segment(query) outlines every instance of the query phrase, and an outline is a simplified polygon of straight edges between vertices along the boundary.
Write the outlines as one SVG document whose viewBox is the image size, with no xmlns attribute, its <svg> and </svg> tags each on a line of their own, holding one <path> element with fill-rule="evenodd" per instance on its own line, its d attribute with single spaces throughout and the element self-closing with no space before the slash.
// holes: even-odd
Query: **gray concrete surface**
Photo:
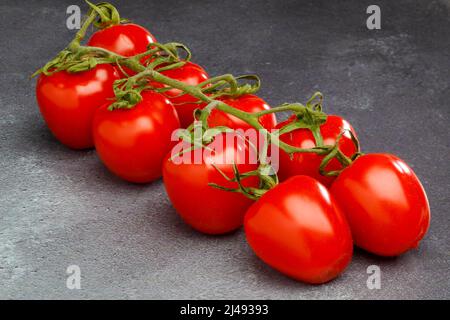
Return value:
<svg viewBox="0 0 450 320">
<path fill-rule="evenodd" d="M 382 9 L 382 30 L 367 31 L 365 10 L 371 1 L 115 1 L 123 16 L 148 27 L 161 42 L 180 41 L 191 46 L 195 61 L 205 66 L 211 74 L 234 73 L 259 73 L 263 81 L 261 95 L 272 105 L 288 101 L 305 101 L 313 91 L 320 90 L 325 94 L 325 111 L 344 115 L 356 127 L 365 152 L 389 152 L 397 154 L 411 164 L 427 189 L 432 211 L 431 227 L 419 250 L 394 259 L 382 259 L 357 250 L 348 271 L 332 283 L 320 286 L 310 286 L 296 282 L 272 270 L 257 259 L 247 245 L 242 231 L 222 237 L 211 237 L 198 234 L 185 225 L 171 208 L 161 181 L 145 186 L 128 184 L 111 175 L 100 163 L 94 151 L 78 152 L 66 149 L 51 136 L 38 112 L 34 92 L 35 81 L 27 77 L 69 42 L 75 32 L 65 29 L 65 10 L 70 3 L 83 5 L 81 1 L 20 1 L 0 0 L 0 43 L 0 298 L 62 299 L 93 298 L 171 298 L 370 299 L 413 299 L 450 298 L 449 175 L 450 135 L 449 130 L 450 110 L 449 101 L 450 1 L 375 1 Z M 82 273 L 82 290 L 66 289 L 66 268 L 70 265 L 79 265 Z M 368 290 L 366 268 L 374 264 L 381 266 L 381 290 Z"/>
</svg>

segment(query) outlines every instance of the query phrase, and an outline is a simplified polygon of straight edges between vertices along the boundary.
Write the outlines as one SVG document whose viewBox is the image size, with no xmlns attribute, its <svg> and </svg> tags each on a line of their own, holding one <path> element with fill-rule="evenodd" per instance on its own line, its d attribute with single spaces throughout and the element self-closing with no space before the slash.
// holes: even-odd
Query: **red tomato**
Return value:
<svg viewBox="0 0 450 320">
<path fill-rule="evenodd" d="M 92 120 L 95 110 L 107 101 L 107 99 L 114 97 L 113 86 L 114 81 L 120 78 L 116 69 L 110 65 L 102 64 L 88 71 L 76 73 L 69 73 L 65 71 L 59 72 L 49 76 L 41 74 L 37 82 L 36 91 L 37 101 L 42 115 L 52 133 L 60 142 L 69 147 L 75 149 L 83 149 L 93 147 L 93 142 L 91 129 L 92 125 Z"/>
<path fill-rule="evenodd" d="M 292 176 L 299 175 L 305 175 L 313 177 L 326 186 L 330 187 L 335 178 L 321 175 L 318 169 L 324 157 L 311 153 L 294 153 L 292 160 L 287 153 L 280 149 L 279 154 L 279 170 L 278 175 L 281 182 Z M 341 117 L 334 115 L 329 115 L 325 123 L 319 128 L 323 138 L 324 145 L 334 145 L 338 136 L 342 130 L 350 130 L 356 135 L 355 131 L 349 123 Z M 296 147 L 305 148 L 312 148 L 316 146 L 314 136 L 310 130 L 301 128 L 280 136 L 280 140 Z M 339 148 L 348 157 L 352 156 L 357 150 L 351 138 L 351 134 L 347 131 L 345 132 L 339 142 Z M 340 170 L 342 167 L 337 159 L 333 159 L 326 168 L 328 170 Z M 294 116 L 284 122 L 279 124 L 276 128 L 280 128 L 294 120 Z"/>
<path fill-rule="evenodd" d="M 104 29 L 96 31 L 91 37 L 88 42 L 88 45 L 105 49 L 126 57 L 133 56 L 137 54 L 142 53 L 148 50 L 147 48 L 149 44 L 156 42 L 156 40 L 150 32 L 142 26 L 130 23 L 113 25 Z"/>
<path fill-rule="evenodd" d="M 209 234 L 221 234 L 230 232 L 238 228 L 242 225 L 244 214 L 253 201 L 241 194 L 217 189 L 207 184 L 213 183 L 230 188 L 236 188 L 238 183 L 227 181 L 213 165 L 214 164 L 230 178 L 233 178 L 232 162 L 235 162 L 240 173 L 256 170 L 257 166 L 249 160 L 251 156 L 255 156 L 242 137 L 232 133 L 223 133 L 208 146 L 214 148 L 215 152 L 205 153 L 200 162 L 194 163 L 194 152 L 187 153 L 183 156 L 177 156 L 178 151 L 173 150 L 174 158 L 169 154 L 164 163 L 163 170 L 163 179 L 167 193 L 173 205 L 184 221 L 198 231 Z M 247 187 L 258 187 L 258 178 L 252 177 L 242 180 L 243 185 Z M 236 143 L 226 143 L 227 139 L 230 139 Z"/>
<path fill-rule="evenodd" d="M 250 113 L 254 113 L 270 109 L 270 107 L 264 100 L 253 94 L 246 94 L 236 98 L 228 97 L 218 98 L 223 102 L 237 109 Z M 213 109 L 208 119 L 208 123 L 210 127 L 222 126 L 226 126 L 233 129 L 241 129 L 246 130 L 253 127 L 242 120 L 236 117 L 219 110 Z M 276 119 L 275 114 L 269 114 L 262 116 L 259 120 L 261 125 L 268 130 L 275 128 L 276 124 Z"/>
<path fill-rule="evenodd" d="M 96 111 L 93 123 L 93 131 L 95 146 L 102 161 L 113 173 L 130 182 L 143 183 L 150 182 L 159 178 L 162 173 L 162 162 L 165 156 L 174 144 L 171 140 L 172 132 L 179 128 L 179 121 L 175 110 L 170 102 L 163 95 L 150 91 L 143 91 L 142 96 L 143 100 L 131 109 L 117 109 L 109 112 L 107 104 L 103 106 Z"/>
<path fill-rule="evenodd" d="M 133 56 L 147 51 L 149 44 L 156 42 L 156 40 L 150 32 L 142 26 L 131 23 L 127 23 L 125 24 L 113 25 L 97 31 L 92 35 L 87 44 L 91 46 L 102 48 L 126 57 Z M 136 72 L 124 66 L 123 69 L 128 75 L 134 75 Z M 140 62 L 144 62 L 146 58 L 144 56 Z M 121 76 L 125 78 L 125 74 L 120 72 Z"/>
<path fill-rule="evenodd" d="M 349 222 L 356 245 L 370 252 L 383 256 L 396 256 L 416 247 L 427 231 L 430 221 L 430 210 L 426 194 L 418 178 L 407 164 L 395 156 L 387 154 L 367 154 L 356 159 L 352 165 L 344 170 L 332 185 L 331 192 L 346 215 Z"/>
<path fill-rule="evenodd" d="M 325 187 L 313 178 L 306 176 L 294 176 L 270 190 L 252 205 L 246 214 L 244 224 L 245 232 L 248 242 L 258 257 L 275 269 L 295 279 L 309 283 L 318 284 L 332 280 L 344 270 L 351 260 L 353 249 L 351 233 L 345 217 Z"/>
<path fill-rule="evenodd" d="M 182 91 L 176 89 L 172 89 L 165 92 L 164 93 L 174 105 L 178 114 L 182 128 L 186 128 L 194 121 L 193 116 L 194 109 L 201 108 L 206 104 L 202 103 L 198 103 L 198 99 L 188 94 L 182 94 Z M 208 79 L 209 77 L 205 70 L 200 66 L 191 62 L 186 62 L 184 65 L 178 68 L 162 71 L 161 74 L 171 78 L 185 83 L 189 85 L 197 85 Z M 156 87 L 163 87 L 163 85 L 158 83 L 153 82 L 152 84 Z"/>
</svg>

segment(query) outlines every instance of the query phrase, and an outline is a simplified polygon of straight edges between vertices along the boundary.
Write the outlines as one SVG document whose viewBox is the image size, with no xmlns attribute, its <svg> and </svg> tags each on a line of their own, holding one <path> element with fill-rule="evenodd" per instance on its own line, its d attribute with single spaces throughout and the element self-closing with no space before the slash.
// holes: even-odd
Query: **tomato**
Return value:
<svg viewBox="0 0 450 320">
<path fill-rule="evenodd" d="M 148 45 L 157 41 L 152 34 L 145 28 L 139 25 L 131 23 L 127 23 L 125 24 L 113 25 L 97 31 L 92 35 L 87 44 L 90 46 L 99 47 L 127 57 L 136 55 L 144 52 L 148 50 Z"/>
<path fill-rule="evenodd" d="M 141 93 L 143 100 L 130 109 L 117 109 L 109 112 L 107 104 L 98 109 L 95 115 L 93 123 L 93 131 L 95 146 L 99 156 L 108 169 L 120 177 L 130 182 L 143 183 L 150 182 L 160 177 L 162 173 L 162 162 L 165 156 L 174 144 L 171 140 L 172 132 L 179 128 L 179 121 L 175 110 L 171 103 L 161 94 L 150 91 L 145 91 Z"/>
<path fill-rule="evenodd" d="M 313 153 L 294 153 L 292 159 L 285 151 L 279 150 L 279 168 L 278 175 L 281 182 L 292 176 L 299 175 L 305 175 L 313 177 L 326 186 L 329 187 L 335 178 L 321 175 L 319 171 L 319 167 L 324 156 L 320 156 Z M 339 142 L 339 148 L 348 157 L 352 156 L 357 150 L 351 138 L 351 134 L 347 130 L 351 130 L 356 138 L 356 133 L 352 127 L 347 121 L 340 117 L 335 115 L 329 115 L 325 123 L 319 128 L 323 138 L 324 145 L 334 145 L 338 136 L 342 130 L 346 130 Z M 311 130 L 305 128 L 301 128 L 281 135 L 280 140 L 296 147 L 305 148 L 312 148 L 316 146 L 315 140 Z M 325 170 L 340 170 L 342 167 L 337 159 L 332 159 Z M 294 116 L 280 124 L 276 127 L 279 129 L 295 119 Z"/>
<path fill-rule="evenodd" d="M 139 25 L 131 23 L 127 23 L 125 24 L 113 25 L 97 31 L 92 35 L 87 44 L 91 46 L 102 48 L 123 56 L 128 57 L 136 55 L 147 51 L 150 44 L 156 42 L 155 37 L 145 28 Z M 126 67 L 121 68 L 129 75 L 135 75 L 136 72 Z M 146 56 L 141 59 L 142 64 L 146 60 Z M 120 71 L 121 77 L 127 76 Z"/>
<path fill-rule="evenodd" d="M 178 114 L 182 128 L 187 128 L 194 120 L 193 115 L 194 109 L 201 108 L 206 104 L 200 103 L 198 99 L 188 94 L 182 94 L 182 91 L 178 89 L 172 89 L 165 92 L 164 93 L 174 105 Z M 186 62 L 182 67 L 161 71 L 162 74 L 168 77 L 185 83 L 189 85 L 197 85 L 208 79 L 209 77 L 205 70 L 200 66 L 192 62 Z M 163 87 L 163 85 L 155 82 L 151 83 L 156 87 Z"/>
<path fill-rule="evenodd" d="M 69 73 L 65 71 L 58 72 L 52 75 L 48 76 L 41 74 L 37 82 L 36 91 L 37 101 L 42 115 L 48 127 L 53 134 L 60 142 L 69 147 L 75 149 L 84 149 L 93 147 L 93 142 L 91 129 L 93 116 L 96 109 L 106 102 L 110 98 L 114 97 L 113 86 L 114 81 L 120 78 L 116 69 L 110 65 L 102 64 L 90 70 L 77 73 Z"/>
<path fill-rule="evenodd" d="M 253 94 L 246 94 L 235 98 L 231 97 L 224 97 L 217 99 L 235 108 L 245 112 L 254 113 L 270 109 L 270 107 L 264 100 Z M 208 123 L 210 127 L 222 126 L 226 126 L 233 129 L 240 129 L 247 130 L 253 127 L 242 120 L 234 116 L 219 110 L 213 109 L 208 119 Z M 276 119 L 275 114 L 268 114 L 261 117 L 259 121 L 262 126 L 268 130 L 275 128 L 276 124 Z"/>
<path fill-rule="evenodd" d="M 429 226 L 430 220 L 430 210 L 426 194 L 419 180 L 410 167 L 403 161 L 395 156 L 387 154 L 367 154 L 356 159 L 352 165 L 344 170 L 332 185 L 331 192 L 345 213 L 349 222 L 356 245 L 372 253 L 383 256 L 396 256 L 418 246 L 419 242 L 424 236 Z"/>
<path fill-rule="evenodd" d="M 245 217 L 244 225 L 247 241 L 258 257 L 275 269 L 293 278 L 307 283 L 318 284 L 329 281 L 338 276 L 344 270 L 351 260 L 353 249 L 351 233 L 345 217 L 325 187 L 316 180 L 307 176 L 294 176 L 283 182 L 267 192 L 250 207 Z"/>
<path fill-rule="evenodd" d="M 205 152 L 197 163 L 193 162 L 195 156 L 194 152 L 185 153 L 184 157 L 177 155 L 179 151 L 173 150 L 174 157 L 169 154 L 164 162 L 163 171 L 163 179 L 167 193 L 175 209 L 185 222 L 198 231 L 209 234 L 221 234 L 230 232 L 238 228 L 242 225 L 244 214 L 253 201 L 241 194 L 217 189 L 208 184 L 213 183 L 230 188 L 238 188 L 236 182 L 227 181 L 213 165 L 217 166 L 228 178 L 233 178 L 232 162 L 236 163 L 239 172 L 243 173 L 258 169 L 257 165 L 250 161 L 251 157 L 255 156 L 242 137 L 233 133 L 222 133 L 207 147 L 214 148 L 214 152 Z M 251 177 L 243 180 L 242 184 L 247 187 L 258 187 L 258 178 Z M 231 139 L 234 143 L 226 143 L 227 139 Z"/>
</svg>

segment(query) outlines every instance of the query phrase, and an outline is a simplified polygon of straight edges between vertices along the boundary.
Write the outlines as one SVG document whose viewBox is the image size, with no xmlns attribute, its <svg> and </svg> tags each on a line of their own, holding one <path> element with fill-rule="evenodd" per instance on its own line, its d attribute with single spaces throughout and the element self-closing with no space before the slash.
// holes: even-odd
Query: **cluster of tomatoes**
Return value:
<svg viewBox="0 0 450 320">
<path fill-rule="evenodd" d="M 410 167 L 397 157 L 387 154 L 374 154 L 360 155 L 354 142 L 356 134 L 350 124 L 339 116 L 329 115 L 315 134 L 309 128 L 300 126 L 281 135 L 280 141 L 294 147 L 308 149 L 316 147 L 318 133 L 324 145 L 336 145 L 350 163 L 345 167 L 336 157 L 327 163 L 327 170 L 339 172 L 339 175 L 322 175 L 320 166 L 327 155 L 314 152 L 288 152 L 279 148 L 279 183 L 260 195 L 256 201 L 240 193 L 223 190 L 227 188 L 234 191 L 238 184 L 243 188 L 257 188 L 261 186 L 260 176 L 253 175 L 239 181 L 233 178 L 236 171 L 243 173 L 257 171 L 259 165 L 245 161 L 253 150 L 244 144 L 224 145 L 197 163 L 181 162 L 170 152 L 175 143 L 171 138 L 175 129 L 188 127 L 193 121 L 194 110 L 204 106 L 193 96 L 173 88 L 162 93 L 147 89 L 141 93 L 142 98 L 134 107 L 110 110 L 115 97 L 114 82 L 134 72 L 112 64 L 98 64 L 89 70 L 80 72 L 61 71 L 50 74 L 41 74 L 37 83 L 37 100 L 42 114 L 50 130 L 61 143 L 73 149 L 95 148 L 103 163 L 116 175 L 130 182 L 147 183 L 163 177 L 167 193 L 174 207 L 184 220 L 196 230 L 209 234 L 224 234 L 244 226 L 248 243 L 260 258 L 274 268 L 296 279 L 310 283 L 324 283 L 338 276 L 350 262 L 354 244 L 372 253 L 383 256 L 396 256 L 416 247 L 427 231 L 430 219 L 429 205 L 422 185 Z M 152 34 L 141 26 L 129 22 L 108 26 L 95 32 L 87 42 L 88 46 L 102 48 L 124 57 L 131 57 L 145 52 L 156 41 Z M 177 68 L 160 71 L 162 75 L 192 86 L 199 85 L 210 77 L 202 67 L 190 61 Z M 265 101 L 253 94 L 244 94 L 236 96 L 225 96 L 216 99 L 232 107 L 250 114 L 271 109 Z M 221 110 L 212 110 L 207 120 L 209 127 L 224 127 L 247 130 L 252 125 Z M 297 114 L 278 125 L 274 113 L 268 113 L 258 118 L 259 124 L 267 130 L 282 129 L 298 120 Z M 237 133 L 226 131 L 218 134 L 240 139 Z M 231 156 L 232 162 L 223 162 Z M 216 139 L 213 143 L 226 140 Z"/>
</svg>

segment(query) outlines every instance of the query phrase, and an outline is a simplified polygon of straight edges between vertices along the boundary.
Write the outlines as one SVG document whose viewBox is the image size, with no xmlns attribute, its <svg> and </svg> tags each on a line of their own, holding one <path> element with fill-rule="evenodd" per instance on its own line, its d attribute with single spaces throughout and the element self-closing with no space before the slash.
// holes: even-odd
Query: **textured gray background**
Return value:
<svg viewBox="0 0 450 320">
<path fill-rule="evenodd" d="M 450 1 L 376 1 L 382 8 L 382 30 L 370 31 L 365 27 L 366 8 L 373 1 L 116 1 L 122 15 L 148 27 L 161 42 L 178 41 L 188 44 L 194 53 L 194 59 L 214 75 L 230 72 L 235 74 L 259 73 L 264 81 L 260 95 L 273 105 L 289 101 L 305 101 L 314 90 L 324 92 L 326 111 L 344 115 L 356 127 L 365 152 L 393 152 L 409 162 L 422 181 L 428 193 L 432 211 L 431 227 L 419 250 L 394 259 L 382 259 L 357 250 L 346 273 L 331 283 L 320 286 L 309 286 L 294 281 L 272 270 L 257 259 L 246 244 L 243 231 L 221 237 L 208 237 L 195 232 L 185 225 L 171 208 L 161 181 L 145 186 L 128 184 L 112 176 L 100 163 L 94 151 L 78 152 L 66 149 L 51 136 L 39 114 L 34 95 L 35 81 L 27 77 L 67 44 L 74 34 L 65 28 L 66 7 L 78 1 L 18 1 L 0 0 L 0 41 L 0 298 L 274 298 L 302 299 L 307 298 L 390 298 L 450 298 L 449 187 L 450 176 L 448 167 L 450 151 L 449 116 L 449 30 Z M 65 269 L 72 264 L 80 265 L 82 273 L 82 290 L 67 290 Z M 382 289 L 370 291 L 366 287 L 366 268 L 372 264 L 380 265 L 382 272 Z"/>
</svg>

